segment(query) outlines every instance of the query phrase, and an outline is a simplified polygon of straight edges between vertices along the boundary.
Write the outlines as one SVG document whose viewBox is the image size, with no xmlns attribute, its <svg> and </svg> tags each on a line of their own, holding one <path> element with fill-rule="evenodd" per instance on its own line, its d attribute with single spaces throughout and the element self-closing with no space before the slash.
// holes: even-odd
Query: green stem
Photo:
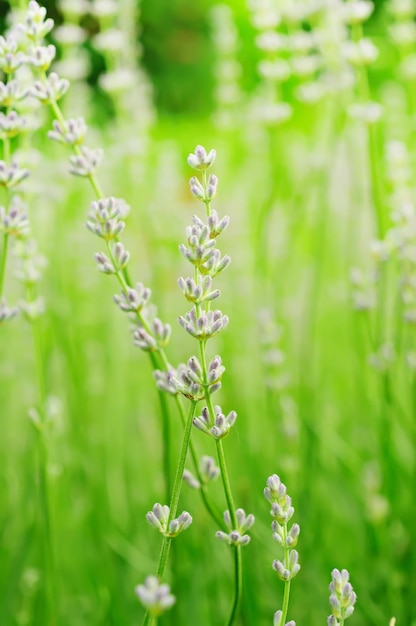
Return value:
<svg viewBox="0 0 416 626">
<path fill-rule="evenodd" d="M 171 474 L 170 467 L 171 463 L 170 442 L 170 428 L 169 411 L 166 396 L 164 392 L 158 389 L 158 397 L 162 419 L 162 430 L 163 452 L 163 467 L 165 490 L 165 501 L 167 501 L 171 492 Z M 155 353 L 149 352 L 149 356 L 152 366 L 153 371 L 158 369 L 157 359 Z"/>
<path fill-rule="evenodd" d="M 176 516 L 181 490 L 183 479 L 183 475 L 191 434 L 196 405 L 196 401 L 192 401 L 189 411 L 183 435 L 183 439 L 174 482 L 170 504 L 170 511 L 168 525 Z M 163 579 L 166 569 L 171 545 L 172 537 L 165 535 L 163 539 L 161 549 L 157 571 L 157 575 L 160 580 Z M 149 626 L 151 622 L 151 614 L 147 611 L 144 618 L 143 626 Z"/>
<path fill-rule="evenodd" d="M 235 591 L 234 600 L 230 616 L 228 623 L 228 626 L 232 625 L 237 615 L 241 599 L 242 587 L 242 566 L 241 545 L 233 546 L 234 554 L 234 565 L 235 587 Z"/>
<path fill-rule="evenodd" d="M 196 475 L 201 487 L 199 490 L 205 507 L 213 520 L 220 528 L 224 529 L 224 521 L 220 515 L 215 509 L 203 484 L 203 480 L 199 468 L 198 459 L 194 444 L 191 439 L 189 447 Z M 177 394 L 174 397 L 183 427 L 185 428 L 186 420 L 183 406 Z"/>
<path fill-rule="evenodd" d="M 289 603 L 291 580 L 285 581 L 284 592 L 282 607 L 282 613 L 280 622 L 280 626 L 284 626 L 286 622 L 287 615 Z M 289 548 L 285 547 L 285 566 L 288 571 L 289 569 L 289 552 L 290 552 Z M 288 533 L 287 527 L 287 523 L 283 524 L 284 534 L 284 544 L 286 547 L 286 541 Z"/>
<path fill-rule="evenodd" d="M 0 300 L 3 294 L 4 282 L 6 266 L 8 250 L 9 238 L 9 234 L 5 233 L 3 241 L 3 246 L 2 255 L 0 263 Z"/>
<path fill-rule="evenodd" d="M 32 334 L 34 349 L 37 385 L 38 389 L 38 409 L 40 422 L 37 426 L 38 459 L 39 467 L 39 492 L 41 512 L 43 527 L 44 543 L 43 547 L 44 555 L 44 571 L 46 583 L 46 590 L 45 594 L 47 611 L 47 623 L 53 626 L 57 623 L 57 607 L 56 578 L 51 519 L 48 477 L 48 448 L 46 434 L 47 426 L 46 422 L 45 409 L 47 394 L 41 326 L 39 317 L 36 317 L 31 323 Z M 32 302 L 37 298 L 34 286 L 27 285 L 27 299 Z"/>
</svg>

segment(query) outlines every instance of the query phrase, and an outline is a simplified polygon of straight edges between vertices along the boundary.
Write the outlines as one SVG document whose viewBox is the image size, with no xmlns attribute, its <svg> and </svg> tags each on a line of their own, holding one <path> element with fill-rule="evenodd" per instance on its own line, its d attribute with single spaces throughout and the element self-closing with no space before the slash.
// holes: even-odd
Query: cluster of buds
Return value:
<svg viewBox="0 0 416 626">
<path fill-rule="evenodd" d="M 107 241 L 116 240 L 125 227 L 125 223 L 122 218 L 125 216 L 125 206 L 123 202 L 111 197 L 98 200 L 91 203 L 91 208 L 88 221 L 86 223 L 87 228 L 92 232 L 101 238 Z"/>
<path fill-rule="evenodd" d="M 134 344 L 146 352 L 154 352 L 164 348 L 168 344 L 171 334 L 171 325 L 162 322 L 159 318 L 154 316 L 148 323 L 141 315 L 137 321 L 137 324 L 132 334 Z M 145 312 L 149 313 L 150 309 Z"/>
<path fill-rule="evenodd" d="M 172 607 L 176 600 L 174 596 L 170 592 L 170 587 L 166 584 L 162 584 L 156 576 L 148 576 L 143 585 L 138 585 L 135 590 L 136 594 L 145 608 L 149 611 L 152 616 L 156 617 L 168 609 Z"/>
<path fill-rule="evenodd" d="M 30 226 L 27 213 L 24 207 L 23 207 L 15 200 L 11 203 L 8 212 L 4 206 L 0 206 L 0 233 L 6 234 L 18 238 L 22 238 L 27 236 L 30 230 Z"/>
<path fill-rule="evenodd" d="M 209 364 L 205 376 L 199 359 L 195 356 L 191 356 L 186 365 L 181 364 L 176 371 L 172 368 L 165 372 L 156 370 L 154 374 L 158 388 L 174 395 L 180 393 L 189 399 L 196 401 L 202 400 L 206 397 L 206 393 L 213 394 L 221 388 L 221 380 L 224 373 L 225 369 L 219 356 L 215 356 Z"/>
<path fill-rule="evenodd" d="M 204 455 L 200 458 L 198 480 L 189 470 L 185 469 L 183 475 L 183 481 L 190 487 L 194 489 L 199 489 L 218 479 L 220 472 L 219 468 L 212 457 Z"/>
<path fill-rule="evenodd" d="M 5 257 L 1 259 L 3 270 L 0 288 L 1 294 L 7 260 L 8 240 L 12 239 L 14 253 L 17 258 L 17 278 L 25 285 L 26 297 L 20 303 L 19 307 L 28 319 L 32 320 L 43 313 L 44 307 L 43 300 L 35 296 L 34 285 L 40 280 L 45 262 L 42 256 L 38 254 L 35 242 L 30 239 L 30 226 L 27 210 L 19 194 L 21 184 L 29 175 L 29 170 L 20 166 L 12 151 L 20 135 L 29 131 L 31 126 L 27 118 L 20 114 L 19 107 L 24 99 L 26 104 L 33 95 L 31 85 L 22 85 L 20 73 L 22 68 L 30 68 L 37 72 L 49 68 L 48 59 L 52 60 L 55 51 L 53 47 L 42 47 L 41 43 L 44 37 L 53 28 L 53 21 L 46 19 L 46 11 L 35 2 L 29 2 L 23 23 L 11 28 L 6 35 L 0 37 L 0 68 L 7 77 L 0 84 L 0 106 L 5 108 L 5 112 L 0 112 L 0 139 L 4 144 L 4 160 L 0 161 L 0 185 L 8 190 L 9 203 L 7 207 L 0 207 L 0 232 L 5 237 L 2 252 Z M 16 307 L 8 308 L 3 297 L 1 303 L 1 321 L 12 318 L 18 312 Z"/>
<path fill-rule="evenodd" d="M 147 521 L 162 534 L 166 537 L 175 537 L 188 528 L 192 522 L 192 517 L 188 512 L 184 511 L 177 518 L 170 520 L 170 510 L 169 506 L 156 503 L 153 507 L 153 509 L 146 514 Z"/>
<path fill-rule="evenodd" d="M 207 224 L 195 215 L 190 226 L 186 229 L 187 243 L 179 246 L 180 253 L 194 266 L 194 277 L 179 278 L 178 283 L 186 299 L 194 304 L 193 308 L 178 318 L 179 324 L 192 336 L 203 344 L 224 329 L 228 324 L 228 317 L 219 310 L 210 310 L 210 302 L 219 297 L 220 291 L 212 287 L 213 279 L 229 265 L 231 258 L 227 255 L 223 257 L 216 247 L 216 239 L 228 225 L 229 217 L 219 220 L 217 212 L 211 210 L 210 203 L 215 194 L 218 180 L 212 173 L 208 178 L 207 171 L 215 161 L 216 154 L 215 150 L 206 151 L 204 147 L 197 145 L 193 154 L 189 154 L 187 161 L 190 166 L 201 173 L 201 181 L 195 175 L 190 179 L 191 192 L 207 206 Z M 193 385 L 200 386 L 205 391 L 210 388 L 210 392 L 217 390 L 223 371 L 219 357 L 215 357 L 206 372 L 197 361 L 194 361 L 195 369 L 190 364 L 190 371 L 186 374 Z"/>
<path fill-rule="evenodd" d="M 330 597 L 329 601 L 332 613 L 328 618 L 328 626 L 340 626 L 340 624 L 344 624 L 344 620 L 352 615 L 357 597 L 349 580 L 349 573 L 345 568 L 341 571 L 335 568 L 332 572 L 332 580 L 329 586 L 330 593 Z"/>
<path fill-rule="evenodd" d="M 203 407 L 201 416 L 194 418 L 193 422 L 194 426 L 203 432 L 211 436 L 215 439 L 221 439 L 227 436 L 232 427 L 235 423 L 237 418 L 237 412 L 231 411 L 226 417 L 222 412 L 222 408 L 218 405 L 214 407 L 214 414 L 212 417 L 208 408 L 209 407 Z"/>
<path fill-rule="evenodd" d="M 272 566 L 282 581 L 286 583 L 295 577 L 300 570 L 300 566 L 298 562 L 298 552 L 294 549 L 297 544 L 300 531 L 299 525 L 295 523 L 289 529 L 288 524 L 293 516 L 294 512 L 290 496 L 287 493 L 286 487 L 282 482 L 276 473 L 268 477 L 264 491 L 264 496 L 271 505 L 270 513 L 273 518 L 272 526 L 273 538 L 284 551 L 285 555 L 283 560 L 274 560 Z M 273 623 L 283 626 L 282 621 L 287 616 L 283 616 L 281 611 L 276 611 Z M 293 620 L 285 626 L 294 625 Z"/>
<path fill-rule="evenodd" d="M 241 508 L 237 508 L 235 512 L 237 527 L 233 529 L 233 525 L 230 513 L 228 510 L 224 512 L 224 521 L 229 530 L 229 534 L 223 531 L 217 531 L 216 536 L 217 539 L 230 545 L 236 546 L 241 545 L 247 545 L 251 539 L 249 535 L 245 534 L 253 525 L 255 521 L 255 518 L 253 514 L 246 515 L 245 511 Z"/>
<path fill-rule="evenodd" d="M 119 238 L 125 227 L 125 223 L 123 219 L 128 211 L 128 208 L 124 201 L 111 197 L 92 202 L 88 220 L 86 224 L 88 229 L 107 243 L 107 253 L 101 252 L 95 254 L 98 269 L 104 273 L 122 276 L 130 260 L 130 255 Z M 164 348 L 169 341 L 171 333 L 171 326 L 162 322 L 156 315 L 152 307 L 148 307 L 151 291 L 141 283 L 137 283 L 133 289 L 124 280 L 125 286 L 120 295 L 114 295 L 114 301 L 122 311 L 131 315 L 136 323 L 132 335 L 134 344 L 146 352 L 154 352 Z"/>
</svg>

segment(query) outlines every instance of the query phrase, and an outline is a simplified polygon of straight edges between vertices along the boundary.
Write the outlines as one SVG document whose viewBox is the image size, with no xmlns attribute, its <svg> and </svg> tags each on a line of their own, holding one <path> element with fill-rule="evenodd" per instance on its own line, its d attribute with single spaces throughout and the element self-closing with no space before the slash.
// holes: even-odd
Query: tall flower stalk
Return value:
<svg viewBox="0 0 416 626">
<path fill-rule="evenodd" d="M 272 526 L 273 534 L 273 538 L 284 551 L 284 556 L 283 560 L 274 560 L 272 565 L 279 577 L 284 583 L 284 593 L 283 597 L 282 608 L 275 613 L 274 618 L 274 626 L 295 626 L 294 620 L 286 621 L 288 611 L 291 585 L 291 580 L 296 576 L 300 569 L 298 561 L 298 552 L 294 549 L 297 544 L 300 531 L 300 527 L 297 523 L 293 524 L 289 527 L 289 522 L 293 516 L 294 512 L 290 496 L 287 493 L 286 487 L 281 481 L 278 475 L 274 474 L 267 479 L 267 484 L 264 490 L 264 496 L 271 505 L 271 509 L 270 513 L 273 518 Z"/>
<path fill-rule="evenodd" d="M 229 218 L 225 217 L 220 220 L 216 212 L 211 209 L 211 202 L 216 193 L 218 181 L 216 175 L 206 173 L 215 160 L 215 150 L 208 152 L 201 146 L 197 146 L 194 153 L 189 155 L 188 164 L 201 173 L 201 180 L 194 175 L 189 182 L 192 194 L 204 203 L 206 211 L 206 222 L 194 215 L 191 226 L 186 229 L 187 243 L 179 246 L 181 254 L 193 265 L 193 277 L 180 277 L 178 283 L 186 299 L 193 305 L 191 310 L 179 318 L 179 322 L 186 332 L 196 339 L 199 345 L 199 357 L 191 356 L 187 364 L 167 373 L 155 372 L 160 387 L 172 392 L 179 392 L 189 399 L 191 403 L 182 443 L 170 505 L 163 506 L 157 503 L 148 515 L 148 521 L 164 534 L 156 576 L 160 582 L 165 574 L 172 537 L 176 536 L 176 528 L 184 529 L 180 517 L 189 516 L 185 511 L 176 519 L 178 505 L 187 452 L 190 442 L 192 425 L 215 439 L 220 473 L 228 509 L 224 512 L 224 523 L 216 535 L 218 539 L 229 544 L 234 552 L 235 592 L 230 616 L 227 623 L 231 626 L 236 618 L 241 598 L 242 576 L 241 546 L 247 544 L 251 538 L 244 533 L 254 524 L 254 517 L 235 507 L 222 441 L 236 421 L 237 415 L 233 410 L 225 417 L 220 406 L 212 404 L 212 395 L 221 388 L 221 380 L 225 370 L 219 355 L 208 361 L 206 350 L 207 342 L 228 325 L 228 317 L 219 310 L 211 310 L 211 302 L 220 296 L 220 291 L 213 288 L 213 279 L 229 265 L 231 258 L 227 255 L 222 257 L 220 251 L 215 247 L 217 238 L 229 224 Z M 144 618 L 143 626 L 148 626 L 155 615 L 149 607 Z M 194 417 L 197 403 L 204 400 L 206 404 L 199 417 Z"/>
</svg>

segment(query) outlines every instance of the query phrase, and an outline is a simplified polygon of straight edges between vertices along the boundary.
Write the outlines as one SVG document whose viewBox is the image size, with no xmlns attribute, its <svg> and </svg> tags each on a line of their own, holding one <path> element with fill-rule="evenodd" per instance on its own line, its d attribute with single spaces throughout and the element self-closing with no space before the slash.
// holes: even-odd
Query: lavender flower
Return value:
<svg viewBox="0 0 416 626">
<path fill-rule="evenodd" d="M 28 177 L 30 173 L 28 169 L 20 169 L 16 161 L 12 161 L 10 165 L 4 161 L 0 161 L 0 185 L 9 188 L 14 187 Z"/>
<path fill-rule="evenodd" d="M 198 145 L 195 149 L 194 153 L 189 154 L 187 161 L 189 165 L 193 168 L 198 170 L 203 171 L 209 168 L 214 163 L 216 155 L 216 151 L 212 150 L 207 154 L 206 150 L 202 146 Z"/>
<path fill-rule="evenodd" d="M 351 616 L 354 610 L 354 605 L 356 601 L 357 597 L 349 580 L 349 572 L 345 569 L 340 571 L 335 568 L 332 572 L 332 580 L 329 586 L 330 592 L 330 597 L 329 601 L 331 606 L 332 614 L 328 618 L 328 626 L 339 626 L 339 619 L 343 625 L 345 619 Z"/>
<path fill-rule="evenodd" d="M 69 119 L 63 122 L 56 120 L 53 121 L 53 130 L 48 132 L 48 137 L 52 140 L 62 143 L 76 146 L 83 143 L 87 130 L 87 126 L 83 118 L 79 118 L 77 119 Z"/>
<path fill-rule="evenodd" d="M 18 314 L 19 310 L 17 307 L 10 307 L 8 306 L 5 298 L 4 297 L 0 299 L 0 325 L 4 322 L 8 321 L 14 317 Z"/>
<path fill-rule="evenodd" d="M 195 427 L 217 439 L 221 439 L 227 436 L 230 430 L 235 423 L 237 418 L 237 412 L 231 411 L 226 417 L 222 412 L 221 406 L 214 406 L 214 419 L 212 424 L 210 412 L 207 406 L 203 408 L 201 416 L 194 418 L 193 422 Z"/>
<path fill-rule="evenodd" d="M 153 507 L 153 509 L 146 514 L 146 520 L 162 534 L 167 537 L 175 537 L 188 528 L 192 522 L 192 517 L 188 512 L 184 511 L 179 515 L 179 517 L 169 521 L 170 514 L 170 510 L 169 506 L 156 503 Z"/>
<path fill-rule="evenodd" d="M 221 310 L 207 311 L 202 311 L 198 316 L 196 306 L 184 316 L 179 316 L 178 320 L 181 326 L 191 335 L 200 341 L 205 341 L 211 338 L 225 328 L 228 324 L 229 320 L 227 316 L 222 314 Z"/>
<path fill-rule="evenodd" d="M 148 576 L 145 581 L 144 585 L 138 585 L 135 590 L 137 595 L 144 606 L 152 615 L 157 616 L 173 606 L 176 600 L 174 596 L 170 592 L 170 587 L 166 584 L 161 584 L 156 576 Z"/>
<path fill-rule="evenodd" d="M 235 514 L 237 523 L 237 528 L 233 529 L 230 513 L 228 510 L 224 512 L 224 520 L 226 525 L 230 530 L 229 534 L 222 531 L 217 531 L 216 538 L 231 545 L 237 546 L 238 545 L 247 545 L 251 539 L 249 535 L 245 534 L 253 525 L 255 521 L 255 518 L 253 514 L 246 515 L 245 511 L 240 508 L 235 510 Z"/>
<path fill-rule="evenodd" d="M 38 4 L 35 0 L 31 0 L 29 3 L 25 18 L 24 23 L 19 25 L 19 30 L 30 40 L 37 42 L 43 39 L 52 29 L 54 25 L 54 21 L 50 18 L 45 19 L 46 17 L 46 9 Z"/>
<path fill-rule="evenodd" d="M 94 173 L 101 161 L 103 156 L 103 149 L 91 149 L 86 146 L 81 146 L 81 154 L 69 156 L 69 160 L 71 165 L 69 172 L 73 174 L 82 177 L 87 177 Z"/>
<path fill-rule="evenodd" d="M 69 85 L 69 81 L 65 79 L 60 78 L 57 73 L 51 72 L 45 81 L 41 81 L 39 80 L 35 81 L 29 91 L 30 95 L 38 100 L 45 105 L 49 104 L 52 102 L 56 102 L 68 91 Z"/>
<path fill-rule="evenodd" d="M 87 228 L 96 235 L 108 241 L 113 240 L 124 230 L 125 224 L 122 220 L 122 206 L 114 197 L 101 199 L 91 203 L 91 209 L 89 215 L 89 219 L 86 223 Z"/>
</svg>

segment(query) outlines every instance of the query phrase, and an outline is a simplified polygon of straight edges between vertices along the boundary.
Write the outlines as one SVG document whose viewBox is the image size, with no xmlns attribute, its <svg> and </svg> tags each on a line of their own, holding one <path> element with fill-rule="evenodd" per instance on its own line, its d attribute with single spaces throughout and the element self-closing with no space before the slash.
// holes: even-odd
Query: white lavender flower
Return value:
<svg viewBox="0 0 416 626">
<path fill-rule="evenodd" d="M 287 533 L 285 529 L 277 520 L 272 521 L 273 538 L 281 547 L 286 548 L 294 548 L 297 544 L 300 533 L 300 528 L 299 524 L 293 524 Z"/>
<path fill-rule="evenodd" d="M 183 372 L 187 369 L 185 364 L 180 364 L 176 369 L 171 366 L 170 365 L 168 371 L 162 370 L 155 370 L 153 373 L 157 388 L 172 395 L 176 395 L 183 392 L 179 381 L 181 381 Z M 198 392 L 200 391 L 200 387 L 198 385 Z"/>
<path fill-rule="evenodd" d="M 115 239 L 124 230 L 125 224 L 121 218 L 123 214 L 123 208 L 120 202 L 115 197 L 110 197 L 98 200 L 91 203 L 91 208 L 88 221 L 86 223 L 87 228 L 96 235 L 108 241 Z"/>
<path fill-rule="evenodd" d="M 54 21 L 50 18 L 46 18 L 46 9 L 38 4 L 35 0 L 30 0 L 25 17 L 24 23 L 19 25 L 19 28 L 29 40 L 37 42 L 45 38 L 45 37 L 52 29 L 54 25 Z"/>
<path fill-rule="evenodd" d="M 195 283 L 194 279 L 189 277 L 185 279 L 181 277 L 177 280 L 183 294 L 187 300 L 195 304 L 200 304 L 206 301 L 211 301 L 220 296 L 220 290 L 216 289 L 212 291 L 212 279 L 210 275 L 205 275 L 199 285 Z"/>
<path fill-rule="evenodd" d="M 193 337 L 200 341 L 205 341 L 211 338 L 223 330 L 228 324 L 229 320 L 228 316 L 222 314 L 221 310 L 215 310 L 203 311 L 198 314 L 195 306 L 183 316 L 179 316 L 178 320 L 180 325 Z"/>
<path fill-rule="evenodd" d="M 49 104 L 52 102 L 57 102 L 67 91 L 69 87 L 69 81 L 59 77 L 57 73 L 51 72 L 44 81 L 35 81 L 29 91 L 30 95 L 38 100 L 43 104 Z"/>
<path fill-rule="evenodd" d="M 212 423 L 210 412 L 209 412 L 208 407 L 204 407 L 200 416 L 194 418 L 193 423 L 195 427 L 216 439 L 221 439 L 228 435 L 237 418 L 237 414 L 235 411 L 231 411 L 227 416 L 224 415 L 220 406 L 216 405 L 214 408 L 214 419 Z"/>
<path fill-rule="evenodd" d="M 171 335 L 171 328 L 169 324 L 164 324 L 159 318 L 154 317 L 150 323 L 145 327 L 141 321 L 139 321 L 132 335 L 133 339 L 135 345 L 145 351 L 150 352 L 157 351 L 161 348 L 165 347 L 168 343 Z"/>
<path fill-rule="evenodd" d="M 332 572 L 332 580 L 329 586 L 330 592 L 330 597 L 329 601 L 331 606 L 332 614 L 328 619 L 328 626 L 338 626 L 338 619 L 342 622 L 352 615 L 357 597 L 349 580 L 349 572 L 345 569 L 340 571 L 335 568 Z"/>
<path fill-rule="evenodd" d="M 211 212 L 208 217 L 207 222 L 209 229 L 209 235 L 211 239 L 217 238 L 228 226 L 230 222 L 229 216 L 225 216 L 219 220 L 218 214 L 215 210 L 211 210 Z"/>
<path fill-rule="evenodd" d="M 129 252 L 125 250 L 124 245 L 120 242 L 116 242 L 112 248 L 112 256 L 111 261 L 106 254 L 102 252 L 97 253 L 94 255 L 98 265 L 98 269 L 104 273 L 109 274 L 115 274 L 121 271 L 128 263 L 130 256 Z"/>
<path fill-rule="evenodd" d="M 202 367 L 197 357 L 193 355 L 188 361 L 187 365 L 180 364 L 177 370 L 170 368 L 168 372 L 161 372 L 157 370 L 154 374 L 158 388 L 173 394 L 180 393 L 186 397 L 196 401 L 204 399 L 206 394 L 205 386 L 211 396 L 213 394 L 221 388 L 221 379 L 225 369 L 222 365 L 220 356 L 217 356 L 212 359 L 208 367 L 207 374 L 207 383 L 205 384 Z"/>
<path fill-rule="evenodd" d="M 287 493 L 286 486 L 281 481 L 277 474 L 272 474 L 267 480 L 266 486 L 264 490 L 264 496 L 272 505 L 270 513 L 273 518 L 279 523 L 284 524 L 288 522 L 292 517 L 294 513 L 294 508 L 291 503 L 291 498 Z"/>
<path fill-rule="evenodd" d="M 162 534 L 167 537 L 175 537 L 188 528 L 192 522 L 192 517 L 188 512 L 184 511 L 179 515 L 179 517 L 169 521 L 170 511 L 169 506 L 156 503 L 153 507 L 153 509 L 146 514 L 146 520 Z"/>
<path fill-rule="evenodd" d="M 144 606 L 153 616 L 157 616 L 161 614 L 166 610 L 172 607 L 176 600 L 174 596 L 170 593 L 170 589 L 169 585 L 160 583 L 159 579 L 155 576 L 148 576 L 143 585 L 138 585 L 135 590 L 136 594 Z"/>
<path fill-rule="evenodd" d="M 9 188 L 14 187 L 28 177 L 30 173 L 29 170 L 24 168 L 20 169 L 16 161 L 14 161 L 9 165 L 4 161 L 0 160 L 0 185 Z"/>
<path fill-rule="evenodd" d="M 201 457 L 199 465 L 199 475 L 202 481 L 202 485 L 206 485 L 218 479 L 220 474 L 220 470 L 215 461 L 212 457 L 205 455 Z M 185 470 L 183 475 L 183 479 L 191 488 L 198 489 L 201 487 L 201 483 L 197 480 L 189 470 Z"/>
<path fill-rule="evenodd" d="M 0 233 L 1 231 L 15 237 L 24 237 L 28 235 L 30 228 L 29 220 L 26 212 L 16 203 L 12 202 L 7 213 L 6 209 L 2 206 L 0 206 Z"/>
<path fill-rule="evenodd" d="M 86 121 L 82 118 L 78 118 L 76 119 L 69 119 L 63 122 L 56 120 L 53 121 L 53 130 L 47 132 L 50 139 L 61 143 L 73 145 L 79 145 L 83 143 L 87 129 Z"/>
<path fill-rule="evenodd" d="M 224 512 L 224 519 L 226 526 L 230 529 L 229 533 L 221 531 L 217 531 L 216 538 L 231 545 L 237 546 L 238 545 L 247 545 L 251 539 L 249 535 L 245 534 L 253 525 L 255 521 L 255 518 L 253 514 L 246 515 L 245 511 L 241 508 L 237 508 L 235 512 L 237 528 L 233 528 L 230 512 L 228 510 Z"/>
<path fill-rule="evenodd" d="M 128 287 L 126 291 L 122 291 L 120 296 L 115 294 L 114 300 L 121 310 L 125 312 L 139 313 L 147 304 L 151 296 L 151 290 L 143 285 L 143 283 L 137 282 L 134 288 Z"/>
<path fill-rule="evenodd" d="M 20 134 L 25 127 L 26 123 L 26 119 L 18 114 L 16 111 L 11 111 L 5 115 L 3 112 L 0 112 L 0 139 L 12 138 Z"/>
<path fill-rule="evenodd" d="M 294 578 L 300 570 L 301 568 L 298 562 L 298 558 L 299 556 L 297 550 L 289 550 L 288 561 L 284 563 L 279 560 L 274 560 L 272 566 L 277 573 L 279 577 L 282 581 L 286 582 Z"/>
<path fill-rule="evenodd" d="M 86 146 L 81 146 L 81 154 L 69 156 L 69 160 L 71 165 L 69 172 L 75 175 L 83 177 L 87 177 L 94 173 L 101 161 L 103 156 L 103 150 L 99 148 L 97 149 L 91 149 Z"/>
<path fill-rule="evenodd" d="M 28 48 L 27 53 L 26 59 L 28 63 L 32 65 L 42 72 L 46 72 L 49 68 L 56 55 L 56 49 L 54 45 L 51 44 L 47 46 L 40 46 L 32 47 Z"/>
<path fill-rule="evenodd" d="M 18 50 L 18 43 L 16 38 L 12 34 L 8 34 L 6 37 L 0 36 L 0 69 L 6 74 L 13 74 L 26 60 L 26 58 L 22 51 Z"/>
<path fill-rule="evenodd" d="M 8 306 L 5 298 L 4 297 L 0 299 L 0 324 L 1 324 L 8 321 L 14 317 L 18 314 L 19 310 L 17 307 L 10 307 Z"/>
<path fill-rule="evenodd" d="M 214 163 L 216 155 L 216 151 L 212 149 L 207 153 L 204 147 L 198 145 L 195 149 L 194 153 L 189 154 L 187 160 L 188 164 L 193 168 L 198 170 L 203 171 L 209 168 Z"/>
<path fill-rule="evenodd" d="M 27 91 L 23 89 L 19 81 L 13 79 L 6 83 L 0 82 L 0 106 L 7 108 L 14 105 L 14 103 L 21 100 L 27 95 Z"/>
</svg>

